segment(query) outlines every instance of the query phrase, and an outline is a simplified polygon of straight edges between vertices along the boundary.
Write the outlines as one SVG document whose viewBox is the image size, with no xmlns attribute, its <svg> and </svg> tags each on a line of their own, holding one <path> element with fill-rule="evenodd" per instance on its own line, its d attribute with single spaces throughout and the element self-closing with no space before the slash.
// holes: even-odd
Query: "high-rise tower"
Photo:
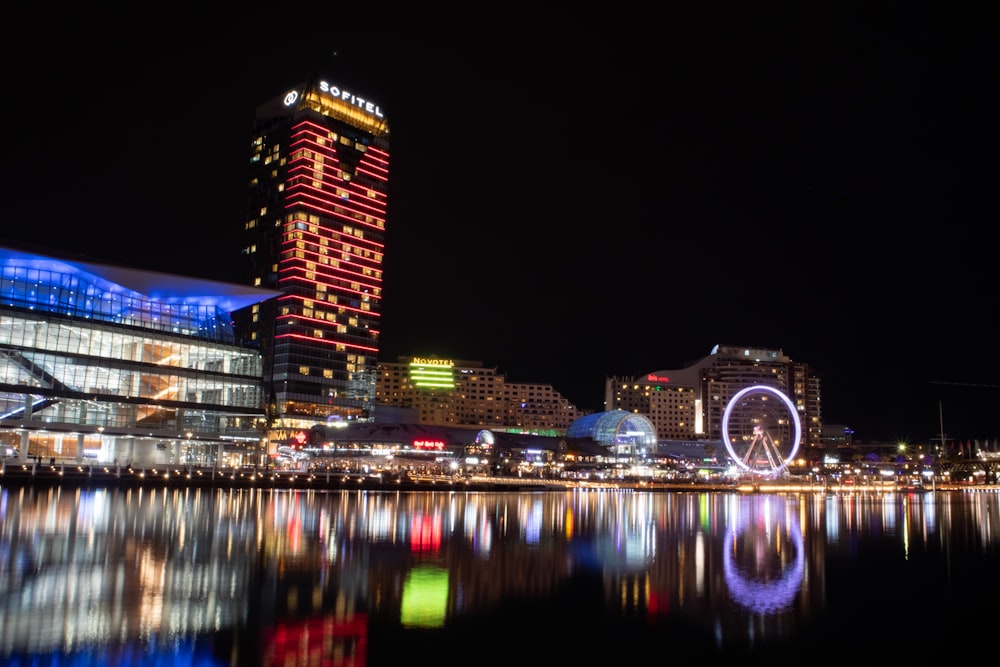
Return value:
<svg viewBox="0 0 1000 667">
<path fill-rule="evenodd" d="M 382 272 L 389 169 L 389 128 L 380 104 L 329 80 L 314 78 L 290 89 L 258 108 L 250 148 L 249 208 L 245 224 L 243 252 L 249 285 L 283 292 L 280 296 L 234 314 L 238 333 L 261 346 L 271 442 L 290 437 L 320 421 L 335 419 L 350 421 L 370 419 L 374 404 L 382 293 Z"/>
</svg>

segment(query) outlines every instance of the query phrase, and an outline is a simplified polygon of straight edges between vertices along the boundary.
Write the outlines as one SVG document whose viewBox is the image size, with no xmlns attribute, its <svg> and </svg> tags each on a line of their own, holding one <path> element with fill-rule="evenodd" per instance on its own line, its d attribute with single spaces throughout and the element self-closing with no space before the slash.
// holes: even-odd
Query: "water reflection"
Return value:
<svg viewBox="0 0 1000 667">
<path fill-rule="evenodd" d="M 432 655 L 440 662 L 519 654 L 529 646 L 535 659 L 612 656 L 645 648 L 677 656 L 774 655 L 802 646 L 838 645 L 870 623 L 887 631 L 886 611 L 933 622 L 938 631 L 975 629 L 982 620 L 972 612 L 974 601 L 996 596 L 998 493 L 882 494 L 797 494 L 570 492 L 507 493 L 129 489 L 125 490 L 0 488 L 0 658 L 11 664 L 134 664 L 181 665 L 387 664 L 402 656 Z M 926 649 L 934 638 L 915 633 Z M 933 648 L 951 648 L 944 638 Z"/>
<path fill-rule="evenodd" d="M 783 496 L 732 496 L 723 548 L 723 568 L 726 584 L 732 599 L 748 610 L 760 613 L 776 613 L 791 607 L 801 587 L 806 569 L 804 544 L 796 508 Z"/>
</svg>

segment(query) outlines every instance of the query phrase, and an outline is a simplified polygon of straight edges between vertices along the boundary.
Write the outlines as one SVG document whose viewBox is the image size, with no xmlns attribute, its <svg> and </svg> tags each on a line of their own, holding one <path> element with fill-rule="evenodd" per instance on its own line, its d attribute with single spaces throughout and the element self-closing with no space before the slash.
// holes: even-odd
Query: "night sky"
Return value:
<svg viewBox="0 0 1000 667">
<path fill-rule="evenodd" d="M 417 354 L 481 361 L 516 382 L 549 383 L 580 408 L 602 410 L 604 378 L 682 368 L 720 344 L 781 349 L 795 361 L 810 364 L 822 379 L 824 422 L 850 425 L 860 439 L 926 442 L 941 432 L 963 441 L 1000 437 L 1000 361 L 993 347 L 997 299 L 994 196 L 986 196 L 996 124 L 991 104 L 995 56 L 983 21 L 904 3 L 870 3 L 855 12 L 681 14 L 637 30 L 635 20 L 593 22 L 601 31 L 552 20 L 525 32 L 512 17 L 460 31 L 392 34 L 345 30 L 335 14 L 285 25 L 266 16 L 232 22 L 168 15 L 123 29 L 121 17 L 90 15 L 25 22 L 22 38 L 4 44 L 8 120 L 5 221 L 0 238 L 173 273 L 236 283 L 242 225 L 246 217 L 249 132 L 256 107 L 316 72 L 380 104 L 391 126 L 390 201 L 384 279 L 382 360 Z"/>
</svg>

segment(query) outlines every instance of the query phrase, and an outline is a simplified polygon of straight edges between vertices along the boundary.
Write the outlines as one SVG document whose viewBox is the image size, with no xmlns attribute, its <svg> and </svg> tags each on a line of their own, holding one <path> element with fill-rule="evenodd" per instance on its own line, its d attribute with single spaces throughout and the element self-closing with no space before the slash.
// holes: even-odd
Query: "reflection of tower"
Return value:
<svg viewBox="0 0 1000 667">
<path fill-rule="evenodd" d="M 262 652 L 261 661 L 252 663 L 269 665 L 304 664 L 317 655 L 338 655 L 339 664 L 367 664 L 369 615 L 367 607 L 368 555 L 363 550 L 346 548 L 351 542 L 340 536 L 333 537 L 335 545 L 328 550 L 316 550 L 315 527 L 321 525 L 326 511 L 322 505 L 296 493 L 280 497 L 267 505 L 268 518 L 260 524 L 264 526 L 261 543 L 266 545 L 260 556 L 260 582 L 248 607 L 251 626 L 261 628 L 261 636 L 253 640 L 253 648 Z"/>
</svg>

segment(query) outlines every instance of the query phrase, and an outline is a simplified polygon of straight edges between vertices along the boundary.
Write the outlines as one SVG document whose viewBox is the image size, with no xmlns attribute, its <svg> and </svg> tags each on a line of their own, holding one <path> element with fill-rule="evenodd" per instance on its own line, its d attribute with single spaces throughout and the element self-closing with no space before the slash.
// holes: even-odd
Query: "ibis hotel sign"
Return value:
<svg viewBox="0 0 1000 667">
<path fill-rule="evenodd" d="M 384 119 L 384 115 L 379 105 L 371 101 L 358 96 L 351 92 L 338 86 L 331 84 L 326 81 L 320 81 L 317 86 L 319 91 L 344 102 L 370 115 L 380 119 Z M 289 91 L 284 98 L 284 103 L 287 107 L 293 104 L 298 100 L 299 95 L 298 91 Z"/>
</svg>

